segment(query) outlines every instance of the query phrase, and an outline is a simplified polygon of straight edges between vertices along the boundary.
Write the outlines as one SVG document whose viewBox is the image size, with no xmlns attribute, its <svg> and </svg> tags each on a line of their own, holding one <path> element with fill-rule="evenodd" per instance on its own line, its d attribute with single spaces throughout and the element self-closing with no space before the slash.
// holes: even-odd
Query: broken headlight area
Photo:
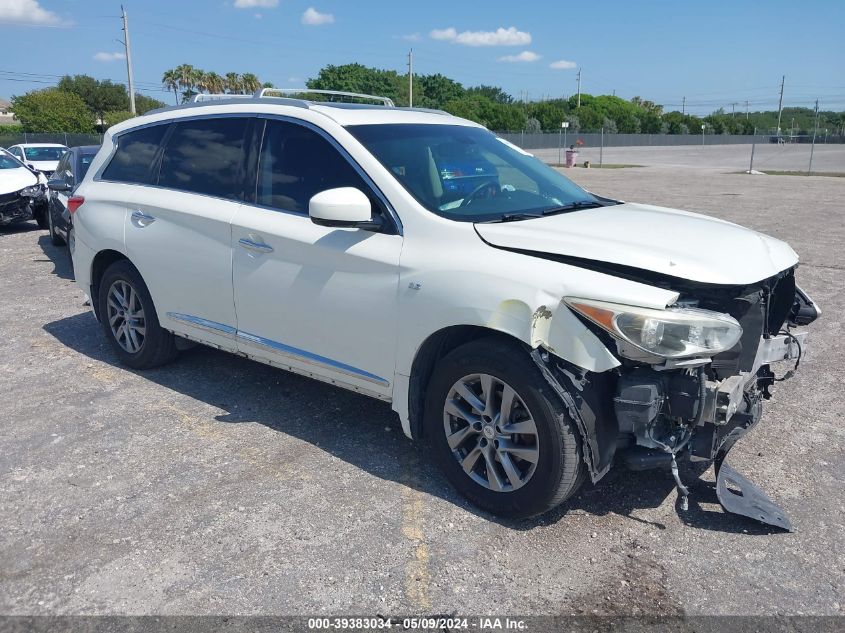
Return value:
<svg viewBox="0 0 845 633">
<path fill-rule="evenodd" d="M 23 190 L 15 192 L 0 195 L 0 227 L 14 223 L 33 219 L 32 197 L 23 194 Z"/>
<path fill-rule="evenodd" d="M 807 344 L 806 332 L 795 332 L 793 328 L 811 323 L 821 314 L 817 306 L 795 283 L 794 270 L 788 270 L 772 278 L 744 287 L 718 287 L 673 280 L 672 289 L 680 292 L 677 303 L 666 310 L 653 310 L 568 298 L 567 303 L 609 345 L 615 345 L 621 364 L 617 370 L 612 407 L 619 433 L 615 455 L 631 469 L 671 468 L 677 482 L 682 508 L 686 508 L 688 492 L 679 475 L 676 459 L 684 455 L 695 461 L 714 461 L 717 474 L 717 492 L 724 509 L 790 530 L 789 520 L 754 485 L 722 463 L 733 445 L 761 419 L 764 400 L 771 398 L 773 385 L 794 375 Z"/>
<path fill-rule="evenodd" d="M 742 334 L 742 327 L 734 318 L 727 314 L 691 307 L 674 306 L 661 310 L 567 297 L 566 302 L 569 307 L 605 330 L 619 341 L 619 354 L 629 359 L 649 361 L 652 357 L 677 359 L 711 355 L 731 349 L 739 340 Z"/>
</svg>

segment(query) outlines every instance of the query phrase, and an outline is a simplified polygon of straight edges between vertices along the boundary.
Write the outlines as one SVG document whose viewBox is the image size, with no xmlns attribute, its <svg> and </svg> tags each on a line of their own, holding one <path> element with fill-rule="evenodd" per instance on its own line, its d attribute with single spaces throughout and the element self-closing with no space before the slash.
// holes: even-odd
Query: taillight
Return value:
<svg viewBox="0 0 845 633">
<path fill-rule="evenodd" d="M 80 206 L 84 203 L 85 199 L 83 196 L 73 196 L 68 198 L 67 205 L 68 210 L 71 215 L 76 212 Z"/>
</svg>

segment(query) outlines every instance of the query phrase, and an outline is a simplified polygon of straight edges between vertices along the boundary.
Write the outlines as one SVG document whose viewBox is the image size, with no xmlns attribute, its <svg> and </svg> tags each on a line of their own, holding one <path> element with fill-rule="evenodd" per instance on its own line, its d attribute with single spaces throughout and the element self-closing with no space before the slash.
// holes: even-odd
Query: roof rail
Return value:
<svg viewBox="0 0 845 633">
<path fill-rule="evenodd" d="M 192 98 L 191 102 L 194 103 L 205 101 L 210 101 L 230 99 L 240 98 L 241 99 L 249 99 L 252 95 L 244 94 L 218 93 L 213 94 L 199 93 Z"/>
<path fill-rule="evenodd" d="M 394 103 L 390 98 L 351 92 L 327 90 L 304 88 L 262 88 L 255 92 L 254 97 L 257 98 L 272 97 L 274 93 L 281 96 L 294 95 L 304 95 L 309 94 L 326 95 L 332 97 L 344 97 L 369 100 L 379 102 L 386 107 L 395 107 Z"/>
</svg>

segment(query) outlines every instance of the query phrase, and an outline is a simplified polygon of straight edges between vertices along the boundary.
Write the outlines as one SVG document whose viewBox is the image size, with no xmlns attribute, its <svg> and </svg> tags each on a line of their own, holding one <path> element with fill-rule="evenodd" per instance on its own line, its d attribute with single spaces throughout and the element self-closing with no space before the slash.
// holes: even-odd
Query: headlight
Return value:
<svg viewBox="0 0 845 633">
<path fill-rule="evenodd" d="M 22 196 L 33 197 L 40 195 L 41 191 L 41 187 L 38 185 L 33 185 L 22 189 L 20 193 Z"/>
<path fill-rule="evenodd" d="M 665 358 L 680 358 L 714 355 L 730 349 L 738 342 L 742 334 L 742 329 L 738 322 L 729 315 L 695 308 L 670 308 L 659 310 L 574 298 L 565 298 L 569 307 L 598 325 L 614 336 L 650 354 Z"/>
</svg>

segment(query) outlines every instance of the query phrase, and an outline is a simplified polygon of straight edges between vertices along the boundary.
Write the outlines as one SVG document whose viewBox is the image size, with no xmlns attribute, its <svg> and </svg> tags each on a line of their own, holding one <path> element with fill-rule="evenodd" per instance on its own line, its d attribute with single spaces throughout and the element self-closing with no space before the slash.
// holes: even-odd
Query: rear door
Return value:
<svg viewBox="0 0 845 633">
<path fill-rule="evenodd" d="M 216 116 L 176 120 L 165 138 L 157 162 L 156 186 L 138 187 L 131 194 L 125 229 L 127 253 L 140 271 L 151 292 L 162 326 L 229 349 L 235 349 L 234 337 L 236 322 L 232 289 L 231 222 L 243 200 L 243 177 L 246 154 L 246 142 L 252 122 L 252 118 L 240 116 Z"/>
<path fill-rule="evenodd" d="M 256 188 L 234 218 L 232 240 L 235 302 L 238 316 L 238 344 L 241 351 L 283 366 L 388 396 L 393 379 L 399 258 L 403 240 L 389 216 L 386 201 L 342 149 L 316 129 L 290 121 L 267 118 L 257 163 Z M 346 186 L 357 187 L 369 196 L 375 213 L 385 214 L 385 233 L 314 225 L 307 212 L 311 196 L 327 189 Z"/>
</svg>

